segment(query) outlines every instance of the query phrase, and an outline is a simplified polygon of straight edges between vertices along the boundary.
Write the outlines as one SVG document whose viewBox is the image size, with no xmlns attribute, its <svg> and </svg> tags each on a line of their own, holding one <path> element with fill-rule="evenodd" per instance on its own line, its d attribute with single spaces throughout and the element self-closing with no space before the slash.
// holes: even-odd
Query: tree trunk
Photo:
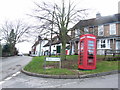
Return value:
<svg viewBox="0 0 120 90">
<path fill-rule="evenodd" d="M 61 34 L 62 32 L 61 37 L 62 46 L 61 53 L 61 60 L 66 60 L 66 44 L 67 38 L 66 40 L 67 37 L 66 32 L 66 28 L 62 28 L 62 30 Z"/>
<path fill-rule="evenodd" d="M 62 41 L 62 45 L 61 54 L 61 60 L 66 60 L 66 41 L 64 41 L 63 43 Z"/>
<path fill-rule="evenodd" d="M 14 53 L 14 46 L 12 45 L 10 45 L 10 53 L 13 57 Z"/>
<path fill-rule="evenodd" d="M 11 43 L 10 46 L 10 53 L 13 57 L 15 54 L 15 43 Z"/>
</svg>

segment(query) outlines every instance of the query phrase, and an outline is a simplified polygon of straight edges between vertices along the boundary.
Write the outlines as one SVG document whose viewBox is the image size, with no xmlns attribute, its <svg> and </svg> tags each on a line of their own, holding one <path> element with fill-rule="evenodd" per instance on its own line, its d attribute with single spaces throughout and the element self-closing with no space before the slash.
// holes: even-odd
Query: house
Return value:
<svg viewBox="0 0 120 90">
<path fill-rule="evenodd" d="M 49 48 L 47 47 L 42 47 L 49 41 L 47 40 L 43 40 L 45 39 L 41 40 L 37 40 L 32 47 L 31 54 L 31 56 L 39 56 L 48 55 L 48 52 Z"/>
<path fill-rule="evenodd" d="M 62 46 L 61 42 L 58 36 L 56 36 L 52 38 L 52 42 L 51 40 L 47 41 L 49 42 L 42 47 L 45 47 L 50 48 L 50 44 L 51 46 L 51 54 L 54 55 L 59 55 L 61 50 Z M 67 41 L 66 50 L 66 54 L 69 55 L 69 48 L 68 48 L 70 43 L 69 42 L 71 38 L 69 38 L 71 37 L 67 35 Z M 50 51 L 50 50 L 49 49 L 49 51 Z"/>
<path fill-rule="evenodd" d="M 49 55 L 51 52 L 51 55 L 60 55 L 60 53 L 62 46 L 61 42 L 58 37 L 59 36 L 56 36 L 52 38 L 52 42 L 51 40 L 44 39 L 40 39 L 36 41 L 32 47 L 31 54 L 31 56 L 38 56 Z M 69 53 L 69 46 L 70 42 L 69 44 L 70 38 L 71 37 L 67 36 L 67 40 L 66 51 L 67 56 Z M 51 49 L 50 51 L 50 47 L 51 45 Z"/>
<path fill-rule="evenodd" d="M 96 35 L 97 39 L 97 54 L 102 55 L 104 54 L 106 50 L 120 50 L 120 13 L 108 16 L 101 16 L 100 12 L 99 14 L 98 12 L 96 15 L 96 18 L 89 19 L 85 20 L 80 20 L 77 24 L 73 26 L 71 33 L 72 40 L 71 41 L 71 50 L 72 54 L 78 53 L 79 41 L 79 36 L 83 34 L 92 34 Z"/>
</svg>

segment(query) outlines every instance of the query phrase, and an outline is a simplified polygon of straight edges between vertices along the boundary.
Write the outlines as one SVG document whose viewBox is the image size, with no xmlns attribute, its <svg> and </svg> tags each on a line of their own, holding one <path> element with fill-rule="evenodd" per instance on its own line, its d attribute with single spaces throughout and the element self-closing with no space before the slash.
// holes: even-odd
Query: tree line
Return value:
<svg viewBox="0 0 120 90">
<path fill-rule="evenodd" d="M 26 38 L 23 37 L 26 37 L 29 32 L 29 31 L 31 27 L 27 25 L 25 25 L 22 21 L 18 21 L 14 23 L 12 22 L 6 21 L 1 27 L 0 29 L 2 34 L 1 37 L 4 41 L 6 43 L 3 45 L 1 45 L 2 56 L 12 56 L 17 55 L 18 51 L 16 47 L 15 46 L 16 44 L 21 42 L 26 41 Z"/>
</svg>

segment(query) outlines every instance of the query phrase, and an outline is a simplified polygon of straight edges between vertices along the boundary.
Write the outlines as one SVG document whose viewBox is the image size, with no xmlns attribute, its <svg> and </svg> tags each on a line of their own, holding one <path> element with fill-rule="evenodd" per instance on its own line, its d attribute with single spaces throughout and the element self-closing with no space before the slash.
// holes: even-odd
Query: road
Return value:
<svg viewBox="0 0 120 90">
<path fill-rule="evenodd" d="M 9 57 L 1 59 L 0 62 L 1 67 L 0 72 L 1 74 L 2 72 L 1 76 L 2 75 L 0 79 L 0 81 L 1 81 L 15 73 L 21 70 L 22 66 L 23 68 L 27 63 L 31 61 L 31 57 L 25 56 L 12 56 L 14 57 Z"/>
<path fill-rule="evenodd" d="M 9 80 L 4 83 L 3 84 L 3 88 L 118 88 L 118 76 L 117 74 L 105 76 L 92 78 L 80 79 L 54 79 L 44 78 L 36 77 L 28 76 L 22 73 L 21 73 L 15 77 L 13 77 L 13 78 Z"/>
<path fill-rule="evenodd" d="M 14 68 L 17 69 L 18 67 L 19 66 L 19 67 L 20 67 L 17 72 L 14 72 L 18 74 L 15 74 L 9 75 L 6 79 L 2 78 L 3 79 L 0 83 L 1 85 L 2 83 L 2 88 L 118 88 L 118 74 L 109 75 L 105 76 L 91 78 L 79 79 L 57 79 L 45 78 L 29 76 L 23 73 L 19 72 L 19 71 L 24 65 L 21 65 L 21 64 L 24 63 L 25 64 L 29 62 L 30 61 L 30 57 L 14 57 L 13 61 L 8 61 L 9 62 L 8 65 L 4 64 L 2 64 L 7 66 L 9 65 L 13 66 L 10 68 Z M 15 66 L 15 67 L 14 67 L 12 63 L 16 63 L 14 61 L 14 59 L 18 59 L 20 60 L 15 60 L 19 63 L 14 64 Z M 7 61 L 7 60 L 5 61 L 3 61 L 3 63 Z M 7 68 L 3 69 L 3 70 L 7 70 L 5 69 Z M 18 65 L 17 67 L 16 65 Z M 25 59 L 27 60 L 24 60 Z M 4 74 L 5 76 L 5 73 Z"/>
</svg>

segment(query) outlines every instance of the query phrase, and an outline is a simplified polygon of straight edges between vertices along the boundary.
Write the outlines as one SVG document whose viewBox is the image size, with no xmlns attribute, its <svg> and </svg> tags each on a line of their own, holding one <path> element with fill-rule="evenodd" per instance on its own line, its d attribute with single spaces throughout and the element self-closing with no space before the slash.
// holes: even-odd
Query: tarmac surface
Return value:
<svg viewBox="0 0 120 90">
<path fill-rule="evenodd" d="M 26 64 L 30 62 L 32 58 L 30 57 L 25 56 L 21 57 L 16 56 L 14 57 L 7 58 L 1 61 L 0 64 L 2 63 L 2 68 L 1 72 L 5 72 L 1 75 L 6 75 L 2 77 L 0 83 L 1 88 L 118 88 L 118 86 L 120 86 L 118 82 L 120 73 L 119 75 L 118 71 L 114 71 L 102 73 L 97 74 L 81 75 L 80 76 L 76 75 L 77 76 L 73 75 L 57 75 L 59 76 L 53 75 L 46 75 L 33 73 L 25 71 L 22 68 L 26 65 Z M 21 68 L 22 70 L 22 72 L 21 73 Z"/>
<path fill-rule="evenodd" d="M 118 74 L 114 74 L 103 76 L 91 78 L 87 78 L 75 79 L 59 79 L 45 78 L 37 77 L 29 76 L 23 73 L 19 73 L 17 76 L 10 78 L 12 79 L 7 80 L 2 84 L 2 88 L 118 88 L 119 84 L 118 86 L 119 83 L 118 82 Z"/>
</svg>

